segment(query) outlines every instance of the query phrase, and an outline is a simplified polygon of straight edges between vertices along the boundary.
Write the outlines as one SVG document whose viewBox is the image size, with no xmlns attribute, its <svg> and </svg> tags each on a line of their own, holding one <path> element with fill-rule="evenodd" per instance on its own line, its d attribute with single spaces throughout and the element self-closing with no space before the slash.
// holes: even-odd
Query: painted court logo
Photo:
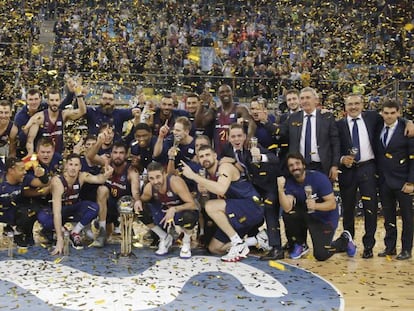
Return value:
<svg viewBox="0 0 414 311">
<path fill-rule="evenodd" d="M 287 265 L 285 272 L 271 267 L 266 262 L 262 262 L 253 257 L 237 263 L 224 263 L 216 256 L 194 256 L 190 259 L 184 260 L 173 256 L 161 259 L 153 255 L 153 251 L 144 249 L 137 251 L 137 257 L 117 259 L 103 250 L 88 249 L 65 258 L 60 262 L 55 261 L 44 250 L 12 259 L 5 256 L 4 252 L 0 252 L 0 307 L 12 308 L 18 305 L 20 310 L 161 310 L 246 310 L 251 309 L 274 310 L 284 306 L 290 306 L 289 310 L 343 310 L 343 300 L 340 294 L 333 286 L 309 272 Z"/>
</svg>

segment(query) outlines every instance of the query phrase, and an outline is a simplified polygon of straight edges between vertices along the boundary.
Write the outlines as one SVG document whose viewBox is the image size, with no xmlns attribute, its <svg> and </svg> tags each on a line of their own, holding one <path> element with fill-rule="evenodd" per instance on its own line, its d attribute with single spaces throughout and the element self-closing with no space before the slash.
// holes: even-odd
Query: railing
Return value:
<svg viewBox="0 0 414 311">
<path fill-rule="evenodd" d="M 135 94 L 138 88 L 143 88 L 145 94 L 150 97 L 159 96 L 166 92 L 176 92 L 179 96 L 189 92 L 201 93 L 204 89 L 215 95 L 220 84 L 227 84 L 231 86 L 237 99 L 242 102 L 248 102 L 253 96 L 260 95 L 268 99 L 271 108 L 277 107 L 283 100 L 283 90 L 291 88 L 300 88 L 304 86 L 300 80 L 296 81 L 271 77 L 229 77 L 205 75 L 188 75 L 178 74 L 174 75 L 160 74 L 129 74 L 90 72 L 76 73 L 84 78 L 84 83 L 90 87 L 90 94 L 89 98 L 92 104 L 96 103 L 103 89 L 108 87 L 113 89 L 120 104 L 128 104 Z M 43 91 L 50 87 L 62 88 L 64 84 L 64 78 L 65 72 L 50 71 L 44 70 L 23 72 L 19 70 L 2 70 L 0 74 L 4 77 L 8 77 L 10 82 L 14 87 L 14 92 L 18 93 L 24 80 L 26 88 L 36 85 Z M 311 80 L 310 85 L 320 91 L 324 104 L 332 101 L 341 103 L 343 94 L 350 93 L 355 85 L 355 81 L 321 80 Z M 400 99 L 406 102 L 413 99 L 414 81 L 399 81 L 395 80 L 378 90 L 379 96 L 387 96 Z"/>
<path fill-rule="evenodd" d="M 414 80 L 396 80 L 392 82 L 379 89 L 378 92 L 380 96 L 386 96 L 398 100 L 405 106 L 413 103 L 414 97 Z"/>
</svg>

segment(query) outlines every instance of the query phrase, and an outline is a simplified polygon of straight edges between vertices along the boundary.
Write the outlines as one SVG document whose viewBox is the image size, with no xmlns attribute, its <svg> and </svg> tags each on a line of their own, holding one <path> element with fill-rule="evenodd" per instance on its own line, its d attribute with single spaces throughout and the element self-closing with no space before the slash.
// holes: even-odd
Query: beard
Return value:
<svg viewBox="0 0 414 311">
<path fill-rule="evenodd" d="M 297 180 L 300 179 L 300 176 L 301 178 L 304 172 L 304 169 L 297 169 L 295 170 L 291 173 L 293 177 Z"/>
<path fill-rule="evenodd" d="M 125 160 L 123 159 L 114 159 L 113 161 L 112 159 L 112 164 L 117 167 L 118 167 L 122 166 L 125 162 Z"/>
<path fill-rule="evenodd" d="M 114 109 L 114 107 L 110 104 L 106 104 L 102 106 L 102 109 L 105 114 L 112 114 L 112 113 Z"/>
<path fill-rule="evenodd" d="M 214 161 L 212 162 L 211 162 L 207 160 L 205 161 L 203 161 L 202 166 L 206 169 L 208 170 L 209 169 L 213 167 L 215 163 Z"/>
</svg>

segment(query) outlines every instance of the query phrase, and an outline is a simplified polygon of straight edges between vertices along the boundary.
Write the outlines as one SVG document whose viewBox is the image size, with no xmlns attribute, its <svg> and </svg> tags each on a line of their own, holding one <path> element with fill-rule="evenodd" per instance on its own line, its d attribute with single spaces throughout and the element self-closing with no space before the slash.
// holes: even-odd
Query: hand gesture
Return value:
<svg viewBox="0 0 414 311">
<path fill-rule="evenodd" d="M 196 175 L 197 176 L 198 176 L 185 162 L 181 160 L 181 163 L 180 161 L 182 168 L 182 174 L 186 177 L 190 179 L 194 179 Z"/>
<path fill-rule="evenodd" d="M 104 175 L 108 178 L 110 178 L 112 176 L 114 169 L 111 165 L 107 164 L 106 164 L 104 168 Z"/>
<path fill-rule="evenodd" d="M 278 188 L 279 190 L 283 190 L 283 192 L 285 187 L 286 181 L 286 180 L 284 176 L 280 176 L 278 177 L 277 178 L 277 182 Z"/>
<path fill-rule="evenodd" d="M 174 221 L 175 211 L 175 207 L 170 207 L 170 208 L 166 210 L 162 210 L 165 214 L 165 215 L 161 221 L 160 223 L 163 224 L 163 228 L 168 230 L 170 227 L 171 226 L 175 225 Z"/>
<path fill-rule="evenodd" d="M 35 177 L 41 177 L 45 175 L 45 169 L 41 166 L 40 165 L 34 168 L 34 173 Z"/>
<path fill-rule="evenodd" d="M 162 125 L 159 131 L 159 136 L 163 138 L 164 138 L 169 134 L 170 130 L 169 126 L 168 125 L 168 120 L 166 120 L 163 126 Z"/>
<path fill-rule="evenodd" d="M 141 109 L 139 108 L 132 108 L 131 111 L 135 119 L 140 119 L 141 115 Z"/>
</svg>

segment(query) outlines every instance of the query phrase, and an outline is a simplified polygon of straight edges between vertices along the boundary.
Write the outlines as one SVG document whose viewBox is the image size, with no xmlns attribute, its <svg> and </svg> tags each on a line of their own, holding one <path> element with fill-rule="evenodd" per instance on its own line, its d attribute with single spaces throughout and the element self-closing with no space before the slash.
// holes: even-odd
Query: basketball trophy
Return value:
<svg viewBox="0 0 414 311">
<path fill-rule="evenodd" d="M 311 185 L 306 185 L 305 187 L 304 185 L 305 196 L 306 194 L 306 199 L 312 199 L 312 194 L 313 190 Z M 306 212 L 311 213 L 315 212 L 315 210 L 311 208 L 308 207 L 308 211 Z"/>
<path fill-rule="evenodd" d="M 122 196 L 118 201 L 118 207 L 120 216 L 121 238 L 121 251 L 120 256 L 130 256 L 132 249 L 132 230 L 134 218 L 133 202 L 133 198 L 130 196 Z"/>
</svg>

